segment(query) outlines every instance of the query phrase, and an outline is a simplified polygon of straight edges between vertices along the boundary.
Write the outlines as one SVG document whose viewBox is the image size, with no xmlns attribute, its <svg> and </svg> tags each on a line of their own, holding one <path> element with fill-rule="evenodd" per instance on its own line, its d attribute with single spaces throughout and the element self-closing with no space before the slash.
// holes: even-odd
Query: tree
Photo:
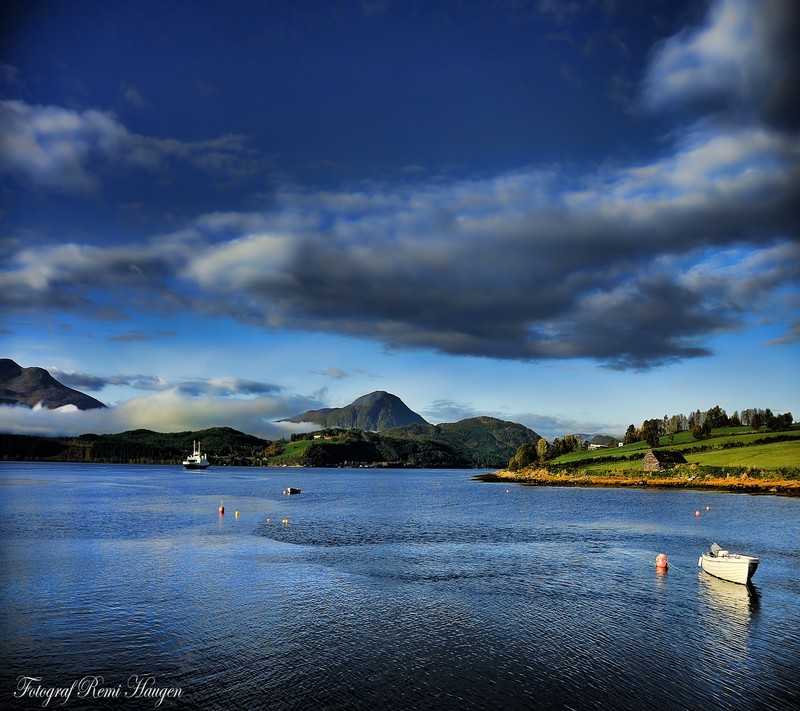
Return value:
<svg viewBox="0 0 800 711">
<path fill-rule="evenodd" d="M 767 424 L 768 429 L 775 431 L 785 431 L 792 428 L 793 418 L 791 411 L 782 415 L 772 416 L 768 419 Z"/>
<path fill-rule="evenodd" d="M 707 422 L 711 428 L 719 428 L 728 426 L 729 420 L 725 411 L 721 407 L 717 405 L 708 410 L 705 415 L 705 422 Z"/>
<path fill-rule="evenodd" d="M 668 437 L 669 444 L 673 444 L 674 440 L 674 436 L 678 429 L 678 425 L 677 418 L 674 416 L 668 419 L 666 415 L 664 417 L 664 432 Z"/>
<path fill-rule="evenodd" d="M 695 424 L 691 429 L 692 434 L 696 440 L 706 439 L 711 433 L 711 427 L 707 420 L 701 424 Z"/>
<path fill-rule="evenodd" d="M 639 441 L 639 437 L 637 435 L 636 429 L 633 424 L 630 424 L 627 429 L 623 440 L 623 444 L 626 445 Z"/>
<path fill-rule="evenodd" d="M 658 447 L 660 443 L 660 420 L 656 419 L 649 420 L 645 420 L 642 425 L 641 432 L 642 438 L 652 447 Z"/>
<path fill-rule="evenodd" d="M 537 445 L 530 443 L 523 443 L 509 462 L 508 468 L 512 471 L 516 471 L 522 468 L 528 467 L 533 464 L 538 460 L 538 454 Z"/>
<path fill-rule="evenodd" d="M 537 454 L 539 459 L 542 460 L 546 459 L 548 448 L 548 443 L 544 438 L 540 438 L 537 443 Z"/>
<path fill-rule="evenodd" d="M 582 448 L 582 439 L 579 435 L 569 434 L 564 437 L 564 449 L 566 453 L 577 451 Z"/>
</svg>

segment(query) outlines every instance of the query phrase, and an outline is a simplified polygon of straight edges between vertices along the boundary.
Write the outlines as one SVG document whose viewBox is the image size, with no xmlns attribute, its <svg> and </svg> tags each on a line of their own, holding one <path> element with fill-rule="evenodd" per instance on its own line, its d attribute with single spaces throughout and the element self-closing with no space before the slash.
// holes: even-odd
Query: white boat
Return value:
<svg viewBox="0 0 800 711">
<path fill-rule="evenodd" d="M 749 584 L 760 562 L 758 557 L 734 553 L 724 550 L 716 543 L 712 543 L 709 551 L 701 555 L 697 564 L 707 573 L 715 577 L 732 582 L 746 585 Z"/>
<path fill-rule="evenodd" d="M 182 464 L 185 469 L 207 469 L 210 465 L 205 455 L 200 452 L 200 442 L 193 442 L 193 453 L 184 460 Z"/>
</svg>

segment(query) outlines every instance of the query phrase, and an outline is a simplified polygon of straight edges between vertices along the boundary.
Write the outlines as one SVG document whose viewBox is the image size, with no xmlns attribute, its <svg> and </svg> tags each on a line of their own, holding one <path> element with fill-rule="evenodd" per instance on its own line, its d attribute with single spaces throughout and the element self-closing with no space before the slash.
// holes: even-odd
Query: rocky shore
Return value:
<svg viewBox="0 0 800 711">
<path fill-rule="evenodd" d="M 661 474 L 650 475 L 643 472 L 636 473 L 590 474 L 582 472 L 554 472 L 544 469 L 533 469 L 518 471 L 501 470 L 474 476 L 476 480 L 499 483 L 514 483 L 533 486 L 614 487 L 630 487 L 711 490 L 738 493 L 783 495 L 800 497 L 800 480 L 780 478 L 769 478 L 757 477 L 746 474 L 724 476 L 705 476 L 701 474 L 688 476 Z"/>
</svg>

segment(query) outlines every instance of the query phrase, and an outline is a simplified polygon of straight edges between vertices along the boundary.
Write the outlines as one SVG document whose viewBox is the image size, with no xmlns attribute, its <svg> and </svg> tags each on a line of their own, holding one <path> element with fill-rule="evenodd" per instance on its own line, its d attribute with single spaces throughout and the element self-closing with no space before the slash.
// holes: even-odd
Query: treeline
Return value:
<svg viewBox="0 0 800 711">
<path fill-rule="evenodd" d="M 712 428 L 749 427 L 755 431 L 769 431 L 778 432 L 791 430 L 794 420 L 791 412 L 776 415 L 769 409 L 753 408 L 735 412 L 730 416 L 719 406 L 715 406 L 706 411 L 697 410 L 687 416 L 682 414 L 645 420 L 639 428 L 632 424 L 628 426 L 622 442 L 626 445 L 642 441 L 653 447 L 659 447 L 662 437 L 667 437 L 669 445 L 673 443 L 675 435 L 682 432 L 691 432 L 695 440 L 702 440 L 710 436 Z M 551 444 L 542 439 L 535 443 L 522 444 L 509 461 L 507 469 L 514 471 L 552 460 L 569 453 L 589 449 L 589 442 L 578 435 L 569 434 L 562 438 L 555 438 Z M 617 445 L 617 440 L 608 437 L 606 446 L 613 447 Z"/>
<path fill-rule="evenodd" d="M 696 440 L 707 438 L 713 428 L 738 427 L 749 427 L 756 431 L 763 429 L 769 431 L 785 431 L 791 429 L 793 422 L 792 412 L 776 415 L 769 409 L 753 408 L 735 412 L 730 416 L 719 406 L 715 406 L 702 413 L 699 409 L 687 416 L 682 414 L 657 419 L 645 420 L 640 428 L 636 428 L 632 423 L 628 428 L 623 439 L 623 444 L 630 444 L 639 441 L 646 441 L 650 446 L 658 447 L 661 437 L 666 436 L 671 445 L 676 434 L 689 431 Z"/>
<path fill-rule="evenodd" d="M 0 457 L 5 460 L 24 461 L 64 461 L 110 463 L 164 464 L 178 464 L 191 453 L 194 441 L 200 440 L 203 451 L 212 455 L 214 464 L 241 464 L 260 463 L 270 442 L 226 427 L 207 429 L 197 432 L 163 433 L 142 429 L 107 435 L 85 434 L 78 437 L 48 437 L 7 434 L 0 434 Z"/>
<path fill-rule="evenodd" d="M 197 432 L 161 433 L 143 429 L 108 435 L 86 434 L 76 438 L 40 437 L 21 435 L 0 435 L 0 459 L 16 461 L 60 461 L 150 464 L 179 464 L 192 450 L 194 440 L 198 440 L 212 465 L 263 466 L 297 465 L 315 467 L 360 466 L 383 466 L 421 468 L 453 468 L 502 467 L 520 443 L 535 437 L 535 433 L 521 425 L 487 418 L 476 418 L 444 426 L 415 426 L 376 433 L 353 429 L 316 431 L 292 435 L 290 444 L 284 439 L 268 441 L 228 428 L 214 428 Z M 306 446 L 297 447 L 298 442 L 304 442 Z"/>
</svg>

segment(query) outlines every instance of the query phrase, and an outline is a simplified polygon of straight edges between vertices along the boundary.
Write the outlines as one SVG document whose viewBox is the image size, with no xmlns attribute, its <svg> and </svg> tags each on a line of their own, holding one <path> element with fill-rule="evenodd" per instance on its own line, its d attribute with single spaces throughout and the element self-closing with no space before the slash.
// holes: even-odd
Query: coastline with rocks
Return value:
<svg viewBox="0 0 800 711">
<path fill-rule="evenodd" d="M 502 470 L 474 476 L 475 480 L 492 483 L 513 483 L 531 486 L 584 487 L 620 487 L 713 490 L 733 493 L 768 494 L 800 497 L 800 480 L 783 478 L 773 478 L 752 475 L 747 473 L 725 476 L 683 473 L 679 471 L 669 474 L 651 474 L 644 472 L 618 472 L 603 474 L 590 474 L 586 472 L 563 471 L 555 472 L 541 468 L 516 471 Z"/>
</svg>

